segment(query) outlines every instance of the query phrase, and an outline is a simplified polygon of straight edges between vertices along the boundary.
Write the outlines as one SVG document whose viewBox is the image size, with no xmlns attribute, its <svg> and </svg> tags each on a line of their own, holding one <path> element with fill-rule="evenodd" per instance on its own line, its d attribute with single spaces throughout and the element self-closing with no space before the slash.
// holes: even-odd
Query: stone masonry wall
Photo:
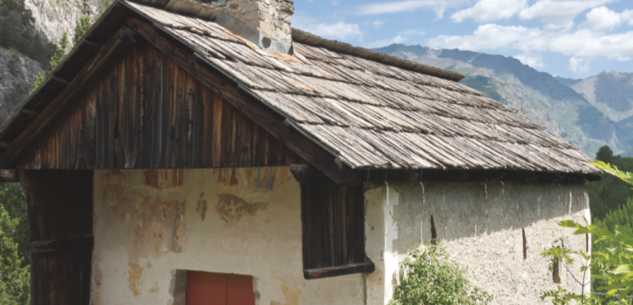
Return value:
<svg viewBox="0 0 633 305">
<path fill-rule="evenodd" d="M 294 6 L 293 1 L 283 0 L 216 0 L 208 2 L 208 4 L 222 8 L 223 12 L 241 21 L 247 26 L 257 30 L 265 36 L 271 39 L 289 43 L 291 42 L 291 25 Z"/>
<path fill-rule="evenodd" d="M 367 276 L 368 288 L 368 305 L 386 305 L 391 298 L 399 277 L 399 265 L 412 247 L 428 244 L 431 239 L 431 215 L 433 215 L 437 235 L 453 259 L 467 270 L 466 275 L 471 282 L 494 296 L 493 304 L 505 305 L 534 304 L 552 304 L 538 300 L 543 291 L 556 289 L 552 273 L 548 268 L 548 260 L 539 256 L 545 248 L 556 246 L 585 251 L 590 245 L 591 237 L 573 235 L 573 230 L 560 228 L 556 223 L 561 220 L 571 219 L 583 223 L 585 218 L 590 219 L 588 196 L 584 185 L 569 185 L 530 183 L 502 183 L 498 181 L 485 183 L 454 183 L 434 182 L 424 183 L 424 187 L 418 183 L 391 183 L 387 185 L 367 185 L 365 196 L 367 209 L 366 214 L 367 254 L 376 265 L 376 272 Z M 576 284 L 568 273 L 562 272 L 562 287 L 580 293 L 580 286 Z M 526 233 L 527 258 L 523 258 L 523 243 L 522 228 Z M 569 267 L 578 274 L 580 264 Z"/>
</svg>

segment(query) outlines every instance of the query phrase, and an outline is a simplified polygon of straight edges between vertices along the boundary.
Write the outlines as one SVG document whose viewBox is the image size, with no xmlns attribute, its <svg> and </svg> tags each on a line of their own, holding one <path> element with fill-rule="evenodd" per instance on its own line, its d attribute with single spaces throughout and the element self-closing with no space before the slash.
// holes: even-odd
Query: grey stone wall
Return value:
<svg viewBox="0 0 633 305">
<path fill-rule="evenodd" d="M 399 275 L 398 265 L 412 247 L 428 244 L 431 239 L 431 214 L 433 217 L 437 236 L 445 246 L 453 259 L 466 269 L 467 278 L 474 284 L 495 296 L 493 304 L 550 304 L 539 300 L 539 296 L 543 291 L 556 289 L 552 273 L 548 268 L 548 260 L 539 255 L 545 248 L 560 246 L 575 250 L 587 250 L 587 237 L 573 235 L 573 230 L 558 227 L 557 221 L 571 219 L 582 222 L 585 217 L 589 219 L 588 197 L 584 186 L 534 183 L 502 183 L 498 181 L 485 183 L 447 183 L 441 182 L 425 183 L 423 188 L 418 182 L 386 185 L 369 185 L 366 194 L 368 210 L 367 227 L 368 234 L 384 235 L 385 245 L 381 251 L 368 251 L 369 256 L 377 264 L 377 271 L 369 276 L 370 282 L 383 282 L 384 289 L 373 287 L 367 292 L 378 300 L 375 304 L 382 304 L 382 292 L 385 302 L 391 297 Z M 562 287 L 580 292 L 580 286 L 575 284 L 571 276 L 562 268 Z M 524 260 L 523 245 L 523 229 L 526 234 L 527 256 Z M 568 266 L 578 275 L 580 265 Z"/>
</svg>

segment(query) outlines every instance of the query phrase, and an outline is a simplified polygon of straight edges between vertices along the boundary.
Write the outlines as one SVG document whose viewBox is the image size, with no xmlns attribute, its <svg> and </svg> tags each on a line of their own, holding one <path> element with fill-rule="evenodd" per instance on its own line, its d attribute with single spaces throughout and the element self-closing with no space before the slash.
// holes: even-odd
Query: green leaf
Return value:
<svg viewBox="0 0 633 305">
<path fill-rule="evenodd" d="M 631 267 L 631 265 L 621 265 L 616 268 L 616 269 L 612 271 L 612 273 L 617 274 L 627 273 L 632 272 Z"/>
</svg>

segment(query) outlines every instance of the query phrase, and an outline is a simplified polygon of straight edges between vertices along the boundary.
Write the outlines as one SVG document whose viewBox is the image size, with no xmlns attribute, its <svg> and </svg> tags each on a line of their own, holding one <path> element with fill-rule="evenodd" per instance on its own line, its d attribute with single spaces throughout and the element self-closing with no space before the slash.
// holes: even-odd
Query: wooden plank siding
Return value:
<svg viewBox="0 0 633 305">
<path fill-rule="evenodd" d="M 92 171 L 61 171 L 44 170 L 40 171 L 24 171 L 23 179 L 25 183 L 27 196 L 31 250 L 31 304 L 88 304 L 90 297 L 91 266 L 93 243 L 93 175 Z"/>
<path fill-rule="evenodd" d="M 306 163 L 281 142 L 260 127 L 161 52 L 140 42 L 111 61 L 110 67 L 87 86 L 88 90 L 68 108 L 26 152 L 16 164 L 19 169 L 90 169 L 131 168 L 210 168 L 280 166 Z"/>
<path fill-rule="evenodd" d="M 352 187 L 343 187 L 326 178 L 319 181 L 301 183 L 301 205 L 304 279 L 315 279 L 355 273 L 370 273 L 374 271 L 374 264 L 366 257 L 365 248 L 365 233 L 364 188 L 362 184 Z"/>
</svg>

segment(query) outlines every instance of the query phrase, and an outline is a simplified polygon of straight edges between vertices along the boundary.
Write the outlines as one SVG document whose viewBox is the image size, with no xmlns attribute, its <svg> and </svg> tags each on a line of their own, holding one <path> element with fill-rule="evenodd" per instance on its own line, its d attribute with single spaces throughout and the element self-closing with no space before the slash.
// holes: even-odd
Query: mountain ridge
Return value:
<svg viewBox="0 0 633 305">
<path fill-rule="evenodd" d="M 609 105 L 604 106 L 600 100 L 588 100 L 588 96 L 593 92 L 588 84 L 589 80 L 579 80 L 556 77 L 523 64 L 516 58 L 455 49 L 435 49 L 418 45 L 393 44 L 385 47 L 374 49 L 375 51 L 462 73 L 467 77 L 461 82 L 487 94 L 494 99 L 518 110 L 524 115 L 546 127 L 549 131 L 584 150 L 587 154 L 594 155 L 600 146 L 607 144 L 619 151 L 626 151 L 633 148 L 633 137 L 628 135 L 633 128 L 633 117 L 629 124 L 619 124 L 613 111 L 609 111 Z M 603 79 L 598 91 L 599 98 L 610 92 L 615 94 L 620 98 L 618 107 L 626 107 L 621 97 L 629 88 L 622 82 L 616 84 L 617 89 L 605 87 Z M 606 80 L 613 85 L 614 81 Z M 631 111 L 633 116 L 633 101 Z M 630 89 L 633 92 L 633 84 Z"/>
</svg>

